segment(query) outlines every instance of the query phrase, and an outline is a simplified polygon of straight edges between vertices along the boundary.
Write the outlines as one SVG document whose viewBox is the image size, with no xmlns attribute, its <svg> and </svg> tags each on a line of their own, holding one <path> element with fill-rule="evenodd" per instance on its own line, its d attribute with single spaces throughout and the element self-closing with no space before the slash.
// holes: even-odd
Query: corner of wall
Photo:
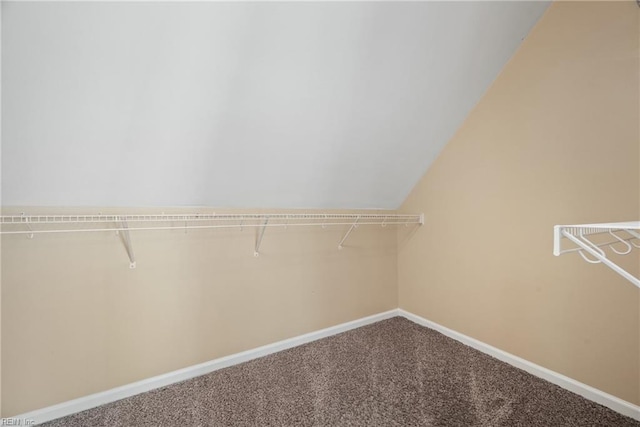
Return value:
<svg viewBox="0 0 640 427">
<path fill-rule="evenodd" d="M 398 235 L 398 307 L 638 405 L 640 401 L 639 376 L 640 309 L 638 289 L 605 267 L 586 264 L 578 256 L 552 257 L 553 224 L 629 221 L 640 215 L 639 159 L 638 6 L 632 2 L 555 2 L 550 6 L 491 87 L 400 206 L 399 211 L 424 212 L 425 224 L 411 239 Z M 638 270 L 637 257 L 628 267 L 634 272 Z"/>
</svg>

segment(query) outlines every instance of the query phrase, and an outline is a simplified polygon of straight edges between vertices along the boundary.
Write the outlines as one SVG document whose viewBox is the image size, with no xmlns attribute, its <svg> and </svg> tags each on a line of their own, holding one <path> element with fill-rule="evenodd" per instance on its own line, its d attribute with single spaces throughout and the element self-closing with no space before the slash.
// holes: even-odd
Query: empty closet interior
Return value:
<svg viewBox="0 0 640 427">
<path fill-rule="evenodd" d="M 640 7 L 634 2 L 496 2 L 1 2 L 2 46 L 0 425 L 106 425 L 640 425 Z"/>
</svg>

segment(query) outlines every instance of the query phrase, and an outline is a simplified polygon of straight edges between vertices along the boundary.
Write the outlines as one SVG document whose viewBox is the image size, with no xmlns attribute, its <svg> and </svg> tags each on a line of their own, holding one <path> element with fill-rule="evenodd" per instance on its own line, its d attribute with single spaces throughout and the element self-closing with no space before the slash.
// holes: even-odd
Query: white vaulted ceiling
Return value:
<svg viewBox="0 0 640 427">
<path fill-rule="evenodd" d="M 203 205 L 222 207 L 310 208 L 397 208 L 462 122 L 547 7 L 547 2 L 421 2 L 291 3 L 37 2 L 2 2 L 2 205 L 162 206 Z"/>
</svg>

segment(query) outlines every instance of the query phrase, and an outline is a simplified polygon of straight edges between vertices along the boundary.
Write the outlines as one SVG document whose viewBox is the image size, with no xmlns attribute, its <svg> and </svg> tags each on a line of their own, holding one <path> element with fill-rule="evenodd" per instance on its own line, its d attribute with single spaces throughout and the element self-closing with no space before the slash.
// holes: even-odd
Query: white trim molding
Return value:
<svg viewBox="0 0 640 427">
<path fill-rule="evenodd" d="M 277 342 L 220 358 L 167 373 L 118 387 L 26 413 L 9 417 L 13 419 L 33 420 L 37 424 L 46 422 L 93 408 L 119 400 L 176 383 L 265 356 L 367 325 L 398 316 L 398 309 L 388 311 L 366 317 Z"/>
<path fill-rule="evenodd" d="M 401 309 L 397 309 L 399 315 L 413 322 L 431 329 L 504 362 L 579 395 L 587 399 L 611 409 L 621 414 L 640 421 L 640 407 L 624 400 L 561 374 L 499 349 L 483 342 Z"/>
<path fill-rule="evenodd" d="M 587 399 L 607 407 L 624 415 L 640 421 L 640 407 L 590 386 L 521 358 L 441 325 L 401 309 L 394 309 L 281 341 L 181 369 L 115 388 L 26 413 L 10 417 L 14 419 L 29 419 L 38 424 L 80 412 L 142 393 L 163 387 L 281 351 L 394 317 L 401 316 L 417 324 L 434 330 L 495 358 L 577 394 Z"/>
</svg>

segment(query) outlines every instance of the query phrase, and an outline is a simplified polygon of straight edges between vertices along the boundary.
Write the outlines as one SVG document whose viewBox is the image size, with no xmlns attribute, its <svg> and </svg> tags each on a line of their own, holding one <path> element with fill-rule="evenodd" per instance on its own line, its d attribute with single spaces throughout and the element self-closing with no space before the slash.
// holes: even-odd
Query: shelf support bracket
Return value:
<svg viewBox="0 0 640 427">
<path fill-rule="evenodd" d="M 596 259 L 598 261 L 588 261 L 592 263 L 601 262 L 622 276 L 636 286 L 640 288 L 640 280 L 607 258 L 603 251 L 599 251 L 582 236 L 579 238 L 574 235 L 560 226 L 556 226 L 554 231 L 556 235 L 554 245 L 554 255 L 559 256 L 562 252 L 560 245 L 560 236 L 564 236 Z M 638 234 L 632 231 L 630 234 Z"/>
<path fill-rule="evenodd" d="M 27 229 L 30 233 L 27 235 L 28 239 L 33 239 L 34 237 L 33 229 L 29 223 L 29 218 L 23 211 L 22 216 L 24 218 L 24 222 Z"/>
<path fill-rule="evenodd" d="M 121 226 L 120 230 L 121 239 L 125 247 L 128 256 L 130 261 L 129 265 L 130 269 L 135 269 L 136 267 L 135 255 L 134 254 L 133 249 L 130 238 L 130 235 L 126 219 L 121 220 Z"/>
<path fill-rule="evenodd" d="M 355 221 L 351 226 L 339 243 L 338 248 L 340 251 L 343 247 L 343 244 L 348 237 L 355 228 L 357 228 L 359 219 L 360 219 L 360 216 L 358 216 Z"/>
<path fill-rule="evenodd" d="M 265 231 L 269 220 L 268 216 L 265 220 L 263 225 L 260 231 L 257 239 L 255 248 L 254 253 L 254 257 L 258 257 L 259 255 L 259 250 L 263 237 Z"/>
</svg>

